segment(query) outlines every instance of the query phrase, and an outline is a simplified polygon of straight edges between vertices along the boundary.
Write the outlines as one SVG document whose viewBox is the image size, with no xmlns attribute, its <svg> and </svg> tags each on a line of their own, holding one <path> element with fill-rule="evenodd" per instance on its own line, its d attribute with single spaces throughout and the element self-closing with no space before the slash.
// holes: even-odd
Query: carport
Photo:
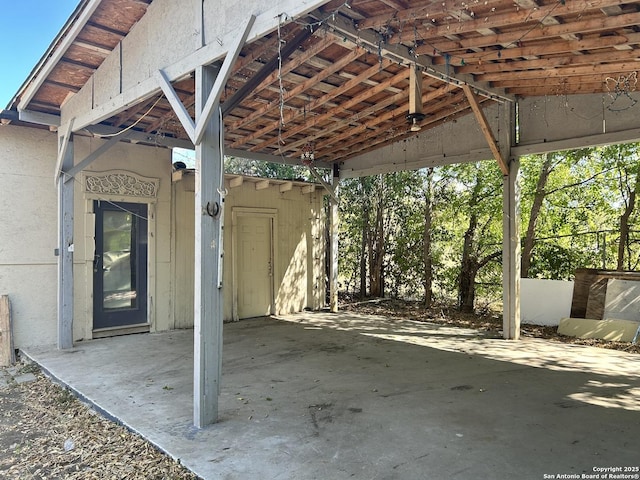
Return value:
<svg viewBox="0 0 640 480">
<path fill-rule="evenodd" d="M 504 244 L 503 249 L 504 337 L 519 338 L 519 280 L 518 159 L 519 155 L 640 139 L 636 88 L 639 2 L 606 0 L 584 1 L 493 0 L 481 2 L 378 0 L 233 1 L 222 6 L 216 1 L 173 2 L 168 0 L 84 0 L 3 115 L 3 122 L 41 124 L 57 130 L 60 144 L 56 167 L 59 192 L 59 348 L 73 348 L 73 222 L 73 177 L 119 141 L 145 145 L 196 147 L 196 217 L 194 331 L 194 423 L 201 427 L 217 420 L 222 356 L 222 260 L 220 207 L 223 203 L 222 160 L 225 154 L 272 161 L 303 163 L 312 169 L 331 168 L 333 181 L 324 184 L 332 198 L 330 308 L 337 311 L 337 203 L 340 178 L 488 159 L 498 161 L 504 177 Z M 87 135 L 106 139 L 103 145 L 85 158 L 74 158 L 73 137 Z"/>
<path fill-rule="evenodd" d="M 193 363 L 191 330 L 108 338 L 78 343 L 73 349 L 30 349 L 25 353 L 58 380 L 106 414 L 127 425 L 205 479 L 319 479 L 374 478 L 495 479 L 587 478 L 597 468 L 638 466 L 637 432 L 640 427 L 640 378 L 635 354 L 524 338 L 516 343 L 488 337 L 474 330 L 347 313 L 309 312 L 280 318 L 246 320 L 225 326 L 223 377 L 218 424 L 202 429 L 193 428 L 190 409 Z M 87 375 L 87 371 L 100 371 L 100 375 Z M 115 367 L 104 372 L 104 364 Z"/>
</svg>

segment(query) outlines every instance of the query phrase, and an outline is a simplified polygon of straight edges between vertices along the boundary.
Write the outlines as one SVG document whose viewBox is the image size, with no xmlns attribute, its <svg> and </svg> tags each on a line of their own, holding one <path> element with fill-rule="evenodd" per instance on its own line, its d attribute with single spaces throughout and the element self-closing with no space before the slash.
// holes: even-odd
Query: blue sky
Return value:
<svg viewBox="0 0 640 480">
<path fill-rule="evenodd" d="M 81 0 L 0 0 L 0 29 L 3 39 L 0 43 L 0 109 L 4 109 L 23 83 Z"/>
</svg>

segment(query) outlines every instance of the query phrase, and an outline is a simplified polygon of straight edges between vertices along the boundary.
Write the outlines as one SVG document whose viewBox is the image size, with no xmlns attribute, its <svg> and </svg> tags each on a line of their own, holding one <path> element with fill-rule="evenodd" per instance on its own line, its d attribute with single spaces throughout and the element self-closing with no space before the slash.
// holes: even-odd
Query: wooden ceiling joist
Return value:
<svg viewBox="0 0 640 480">
<path fill-rule="evenodd" d="M 233 123 L 231 127 L 233 130 L 242 128 L 271 111 L 279 107 L 281 100 L 285 102 L 292 98 L 302 94 L 319 82 L 323 80 L 357 59 L 364 53 L 360 49 L 355 49 L 335 63 L 330 67 L 323 70 L 317 75 L 302 82 L 293 88 L 286 91 L 282 97 L 282 99 L 278 98 L 262 106 L 241 120 Z"/>
<path fill-rule="evenodd" d="M 310 116 L 309 123 L 322 123 L 336 116 L 342 111 L 347 110 L 356 105 L 366 100 L 369 96 L 382 91 L 389 86 L 397 84 L 397 83 L 407 79 L 409 74 L 407 69 L 380 83 L 374 88 L 368 89 L 335 107 L 320 115 L 316 116 Z M 272 145 L 278 141 L 282 141 L 305 130 L 307 126 L 306 122 L 295 127 L 286 129 L 285 131 L 281 131 L 278 136 L 263 142 L 259 145 L 250 149 L 254 151 Z M 369 78 L 374 74 L 370 68 L 360 75 Z M 344 85 L 353 83 L 357 84 L 359 77 Z M 343 86 L 345 91 L 351 89 Z M 321 104 L 324 102 L 315 102 Z"/>
<path fill-rule="evenodd" d="M 301 5 L 292 0 L 284 0 L 298 15 L 274 25 L 274 16 L 260 17 L 258 30 L 252 33 L 251 44 L 243 46 L 219 94 L 224 114 L 226 149 L 237 154 L 298 164 L 301 148 L 309 141 L 315 141 L 316 162 L 339 162 L 414 135 L 425 135 L 432 128 L 472 112 L 472 107 L 491 102 L 512 102 L 519 98 L 585 94 L 607 95 L 615 86 L 629 78 L 628 93 L 635 95 L 635 79 L 640 67 L 638 51 L 640 44 L 640 0 L 488 0 L 480 2 L 453 3 L 434 0 L 351 0 L 347 6 L 340 0 Z M 66 101 L 84 87 L 108 55 L 120 55 L 117 46 L 144 15 L 152 0 L 87 0 L 16 98 L 13 108 L 30 111 L 30 117 L 55 126 Z M 107 127 L 116 131 L 131 127 L 132 139 L 153 144 L 160 138 L 168 138 L 171 144 L 188 145 L 191 141 L 168 101 L 159 94 L 157 80 L 140 77 L 135 87 L 109 96 L 110 101 L 96 104 L 90 111 L 78 114 L 74 128 Z M 216 40 L 165 67 L 164 87 L 182 106 L 182 118 L 195 118 L 195 84 L 192 72 L 200 65 L 223 62 L 226 46 L 233 42 L 233 33 L 226 33 Z M 426 117 L 419 124 L 421 132 L 412 132 L 406 118 L 410 102 L 409 67 L 416 63 L 424 76 L 422 100 Z M 317 22 L 312 32 L 307 26 Z"/>
<path fill-rule="evenodd" d="M 248 95 L 259 87 L 264 82 L 269 84 L 276 80 L 278 75 L 282 75 L 282 71 L 276 71 L 278 64 L 287 60 L 312 34 L 311 30 L 303 28 L 294 39 L 289 42 L 270 60 L 254 75 L 231 97 L 225 101 L 222 107 L 223 114 L 228 113 L 240 104 Z M 298 65 L 298 61 L 293 61 L 290 67 L 292 71 Z M 313 55 L 317 52 L 312 48 L 307 55 Z M 299 60 L 300 64 L 304 62 L 304 56 Z M 321 45 L 321 52 L 327 45 Z M 268 78 L 273 77 L 274 71 L 276 78 Z"/>
</svg>

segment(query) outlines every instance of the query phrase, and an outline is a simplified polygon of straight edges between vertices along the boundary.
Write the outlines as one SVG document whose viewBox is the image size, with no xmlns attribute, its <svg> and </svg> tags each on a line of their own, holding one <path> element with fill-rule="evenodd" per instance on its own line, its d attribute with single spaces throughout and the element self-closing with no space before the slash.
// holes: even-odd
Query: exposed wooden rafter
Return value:
<svg viewBox="0 0 640 480">
<path fill-rule="evenodd" d="M 425 133 L 443 123 L 471 112 L 468 102 L 460 98 L 462 85 L 470 86 L 478 102 L 511 102 L 520 97 L 611 93 L 605 79 L 631 79 L 639 71 L 637 50 L 640 46 L 640 1 L 598 0 L 589 1 L 505 0 L 444 4 L 435 0 L 358 0 L 345 5 L 339 2 L 283 0 L 287 17 L 278 16 L 274 6 L 261 14 L 250 34 L 250 43 L 240 47 L 236 61 L 227 69 L 228 79 L 218 88 L 220 106 L 224 112 L 225 148 L 242 156 L 299 164 L 300 150 L 311 138 L 316 144 L 316 162 L 342 162 L 367 151 Z M 198 124 L 195 120 L 195 86 L 193 71 L 199 65 L 221 64 L 235 36 L 231 31 L 162 67 L 161 78 L 121 79 L 121 92 L 90 94 L 93 104 L 91 112 L 74 112 L 76 130 L 102 123 L 117 132 L 130 126 L 134 140 L 157 145 L 162 137 L 172 144 L 197 142 Z M 80 19 L 84 24 L 73 41 L 60 38 L 60 52 L 41 80 L 34 78 L 21 94 L 30 113 L 19 120 L 48 125 L 55 129 L 66 106 L 77 102 L 64 103 L 91 82 L 92 76 L 109 55 L 127 55 L 118 46 L 136 23 L 142 21 L 150 0 L 94 0 L 101 5 L 92 14 Z M 411 133 L 406 118 L 410 104 L 415 111 L 420 94 L 412 98 L 407 66 L 417 64 L 423 77 L 424 118 Z M 12 116 L 3 114 L 2 123 L 10 123 Z M 634 96 L 635 84 L 625 87 Z M 158 97 L 161 85 L 167 99 Z M 113 58 L 111 64 L 117 66 L 122 58 Z M 23 96 L 29 90 L 33 98 Z"/>
</svg>

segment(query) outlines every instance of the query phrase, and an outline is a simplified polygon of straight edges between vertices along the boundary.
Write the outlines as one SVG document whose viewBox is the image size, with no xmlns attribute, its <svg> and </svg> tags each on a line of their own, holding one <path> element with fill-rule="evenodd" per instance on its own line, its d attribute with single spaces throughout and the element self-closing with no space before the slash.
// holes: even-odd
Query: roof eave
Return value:
<svg viewBox="0 0 640 480">
<path fill-rule="evenodd" d="M 60 58 L 64 53 L 82 28 L 86 23 L 93 12 L 98 7 L 102 0 L 81 0 L 76 8 L 60 31 L 51 43 L 41 58 L 32 70 L 17 92 L 12 98 L 6 108 L 8 110 L 26 110 L 27 106 L 44 81 L 47 75 L 55 66 Z"/>
</svg>

